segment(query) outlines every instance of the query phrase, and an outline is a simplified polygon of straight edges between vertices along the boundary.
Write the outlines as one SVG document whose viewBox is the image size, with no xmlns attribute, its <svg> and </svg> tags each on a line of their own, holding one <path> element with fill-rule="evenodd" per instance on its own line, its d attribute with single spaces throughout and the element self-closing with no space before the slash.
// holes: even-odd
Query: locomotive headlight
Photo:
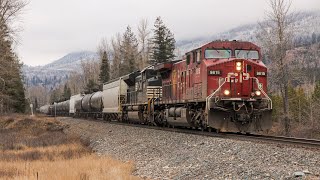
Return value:
<svg viewBox="0 0 320 180">
<path fill-rule="evenodd" d="M 261 94 L 261 91 L 258 90 L 254 93 L 258 96 L 262 95 Z"/>
<path fill-rule="evenodd" d="M 229 90 L 225 90 L 224 93 L 226 96 L 230 95 L 230 91 Z"/>
<path fill-rule="evenodd" d="M 236 69 L 237 71 L 241 71 L 242 67 L 242 63 L 240 62 L 236 62 Z"/>
</svg>

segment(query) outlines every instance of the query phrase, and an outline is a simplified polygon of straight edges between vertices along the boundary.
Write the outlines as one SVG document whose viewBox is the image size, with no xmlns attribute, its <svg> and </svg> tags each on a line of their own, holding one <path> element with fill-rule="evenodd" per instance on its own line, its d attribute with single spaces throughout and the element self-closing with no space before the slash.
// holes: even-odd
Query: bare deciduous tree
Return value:
<svg viewBox="0 0 320 180">
<path fill-rule="evenodd" d="M 116 36 L 111 39 L 112 53 L 113 53 L 111 73 L 111 79 L 113 79 L 119 77 L 120 73 L 121 58 L 121 54 L 120 50 L 121 44 L 122 39 L 120 34 L 118 33 L 117 32 Z"/>
<path fill-rule="evenodd" d="M 100 58 L 101 59 L 105 51 L 108 53 L 108 57 L 110 60 L 110 51 L 111 51 L 107 38 L 102 38 L 97 48 L 98 53 Z"/>
<path fill-rule="evenodd" d="M 28 3 L 27 1 L 23 0 L 0 0 L 0 39 L 9 38 L 14 41 L 16 36 L 19 31 L 19 26 L 17 26 L 17 21 L 22 11 Z"/>
<path fill-rule="evenodd" d="M 90 80 L 98 84 L 99 78 L 99 62 L 89 61 L 91 60 L 86 60 L 81 62 L 81 66 L 83 78 L 82 79 L 84 85 L 88 84 Z"/>
<path fill-rule="evenodd" d="M 284 127 L 286 135 L 290 135 L 290 124 L 289 107 L 288 92 L 290 76 L 289 75 L 290 73 L 288 64 L 290 61 L 289 57 L 287 57 L 287 50 L 292 48 L 293 33 L 292 35 L 292 14 L 290 14 L 290 8 L 293 1 L 283 0 L 269 0 L 270 9 L 267 13 L 267 20 L 263 23 L 259 24 L 261 25 L 262 32 L 259 37 L 262 41 L 265 50 L 267 55 L 271 62 L 270 72 L 272 81 L 278 88 L 280 90 L 283 102 L 283 111 Z"/>
<path fill-rule="evenodd" d="M 142 19 L 139 24 L 138 27 L 138 39 L 140 47 L 139 48 L 140 57 L 139 68 L 140 70 L 148 66 L 150 51 L 150 45 L 151 41 L 150 37 L 151 31 L 148 27 L 148 20 L 146 19 Z"/>
</svg>

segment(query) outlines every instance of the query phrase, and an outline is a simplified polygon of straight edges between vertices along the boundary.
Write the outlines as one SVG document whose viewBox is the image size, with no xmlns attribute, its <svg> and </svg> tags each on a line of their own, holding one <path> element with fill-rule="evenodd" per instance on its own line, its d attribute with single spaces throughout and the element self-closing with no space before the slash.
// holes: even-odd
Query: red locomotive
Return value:
<svg viewBox="0 0 320 180">
<path fill-rule="evenodd" d="M 261 52 L 259 47 L 250 42 L 228 41 L 214 41 L 187 53 L 183 60 L 175 62 L 171 62 L 157 65 L 154 69 L 160 72 L 162 79 L 162 98 L 158 106 L 155 121 L 160 123 L 164 119 L 168 124 L 182 126 L 189 126 L 205 128 L 213 128 L 219 131 L 242 132 L 253 132 L 269 130 L 272 124 L 271 116 L 272 106 L 272 102 L 266 93 L 267 89 L 267 68 L 261 60 Z"/>
</svg>

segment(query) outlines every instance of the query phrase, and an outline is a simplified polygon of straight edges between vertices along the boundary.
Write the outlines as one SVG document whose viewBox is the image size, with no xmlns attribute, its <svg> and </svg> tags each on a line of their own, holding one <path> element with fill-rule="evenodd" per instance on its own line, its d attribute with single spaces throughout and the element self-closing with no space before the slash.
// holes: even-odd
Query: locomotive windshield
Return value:
<svg viewBox="0 0 320 180">
<path fill-rule="evenodd" d="M 259 55 L 258 51 L 254 50 L 235 50 L 235 54 L 236 58 L 251 59 L 259 59 Z"/>
<path fill-rule="evenodd" d="M 221 50 L 215 49 L 209 49 L 205 50 L 205 57 L 206 59 L 221 58 L 230 58 L 231 56 L 231 50 L 223 50 L 219 49 Z"/>
</svg>

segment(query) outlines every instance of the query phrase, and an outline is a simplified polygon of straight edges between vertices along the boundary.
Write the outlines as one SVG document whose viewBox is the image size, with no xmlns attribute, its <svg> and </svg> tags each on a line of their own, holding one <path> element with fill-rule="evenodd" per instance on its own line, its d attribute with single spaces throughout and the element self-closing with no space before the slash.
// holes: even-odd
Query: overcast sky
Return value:
<svg viewBox="0 0 320 180">
<path fill-rule="evenodd" d="M 20 33 L 20 44 L 18 47 L 18 52 L 21 59 L 26 65 L 41 65 L 49 63 L 60 58 L 68 53 L 76 51 L 87 50 L 95 51 L 100 39 L 104 37 L 110 38 L 118 32 L 123 33 L 128 24 L 135 30 L 137 25 L 142 18 L 147 18 L 151 28 L 157 16 L 161 16 L 164 22 L 171 30 L 174 34 L 177 41 L 212 35 L 246 23 L 254 23 L 264 18 L 265 12 L 268 8 L 266 0 L 199 0 L 195 1 L 187 0 L 83 0 L 30 0 L 30 4 L 28 5 L 22 18 L 24 30 Z M 320 10 L 320 0 L 293 0 L 293 10 L 299 11 L 308 10 Z"/>
</svg>

